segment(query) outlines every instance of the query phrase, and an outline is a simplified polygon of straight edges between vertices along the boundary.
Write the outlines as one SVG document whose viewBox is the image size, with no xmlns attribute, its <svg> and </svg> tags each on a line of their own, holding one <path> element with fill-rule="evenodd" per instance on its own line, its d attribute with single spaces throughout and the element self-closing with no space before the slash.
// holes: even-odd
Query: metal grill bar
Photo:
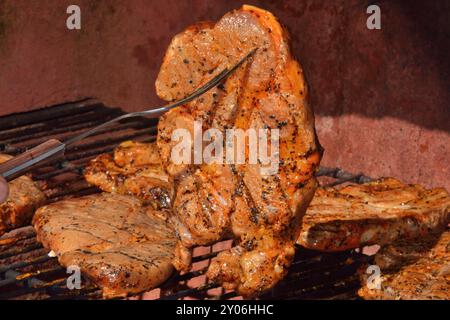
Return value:
<svg viewBox="0 0 450 320">
<path fill-rule="evenodd" d="M 69 290 L 65 287 L 64 268 L 57 264 L 57 259 L 49 257 L 41 245 L 37 242 L 33 228 L 29 226 L 14 230 L 0 238 L 0 298 L 15 298 L 23 296 L 36 295 L 43 299 L 94 299 L 101 298 L 101 290 L 85 279 L 86 286 L 80 290 Z M 80 196 L 100 192 L 97 188 L 89 186 L 82 177 L 83 168 L 89 160 L 101 153 L 110 152 L 121 142 L 130 139 L 145 142 L 155 141 L 157 120 L 138 118 L 124 121 L 101 131 L 68 149 L 64 159 L 56 159 L 46 163 L 33 172 L 33 177 L 44 189 L 49 203 L 69 197 Z M 29 112 L 0 117 L 0 150 L 14 155 L 50 138 L 69 139 L 81 131 L 121 114 L 121 110 L 108 108 L 93 98 L 65 104 Z M 367 257 L 353 252 L 347 252 L 336 254 L 324 254 L 304 249 L 298 248 L 295 259 L 286 278 L 268 294 L 263 298 L 272 299 L 284 298 L 288 299 L 353 297 L 358 284 L 354 275 L 357 267 L 367 261 Z M 224 292 L 217 284 L 209 283 L 192 286 L 191 282 L 198 279 L 198 283 L 204 283 L 205 273 L 210 260 L 220 253 L 210 248 L 209 253 L 203 253 L 193 257 L 193 264 L 202 264 L 201 268 L 181 275 L 175 274 L 161 286 L 161 299 L 182 299 L 186 297 L 217 299 L 228 299 L 237 297 L 236 292 Z M 329 168 L 321 167 L 317 175 L 336 179 L 327 186 L 332 186 L 351 181 L 358 183 L 368 182 L 372 179 L 362 174 L 350 174 L 338 168 Z M 345 264 L 348 259 L 352 260 L 352 264 Z"/>
<path fill-rule="evenodd" d="M 36 284 L 41 285 L 45 282 L 41 281 L 37 281 L 35 276 L 48 276 L 56 273 L 60 273 L 63 269 L 60 265 L 56 267 L 47 269 L 39 270 L 30 273 L 22 274 L 18 272 L 13 270 L 9 270 L 5 272 L 5 280 L 0 281 L 0 287 L 10 284 L 15 283 L 19 283 L 27 280 L 28 286 L 32 286 Z"/>
<path fill-rule="evenodd" d="M 52 106 L 32 111 L 14 114 L 0 117 L 0 128 L 4 130 L 12 128 L 19 128 L 31 124 L 46 122 L 53 119 L 59 119 L 65 116 L 72 116 L 85 113 L 99 107 L 103 107 L 102 103 L 95 99 L 87 98 L 80 101 Z"/>
<path fill-rule="evenodd" d="M 2 253 L 0 253 L 0 259 L 4 259 L 12 256 L 16 256 L 22 254 L 27 253 L 34 250 L 42 248 L 42 246 L 38 243 L 33 243 L 33 244 L 25 248 L 15 248 L 11 250 L 6 251 Z"/>
<path fill-rule="evenodd" d="M 14 245 L 15 243 L 29 239 L 35 236 L 35 234 L 31 234 L 23 236 L 20 237 L 8 238 L 0 240 L 0 246 L 4 247 L 5 246 L 10 245 Z"/>
<path fill-rule="evenodd" d="M 0 266 L 0 273 L 3 273 L 11 269 L 18 269 L 26 267 L 31 265 L 38 264 L 49 261 L 50 260 L 54 260 L 56 259 L 48 256 L 48 255 L 44 255 L 30 261 L 21 261 L 14 263 L 6 265 Z"/>
<path fill-rule="evenodd" d="M 315 175 L 319 176 L 325 176 L 333 178 L 338 180 L 331 183 L 323 185 L 323 187 L 332 187 L 343 183 L 352 181 L 359 184 L 369 182 L 373 180 L 371 177 L 366 176 L 362 173 L 354 174 L 346 172 L 339 168 L 335 168 L 320 167 L 319 172 Z"/>
<path fill-rule="evenodd" d="M 191 296 L 193 296 L 201 294 L 211 289 L 217 288 L 221 287 L 218 285 L 213 283 L 209 283 L 199 287 L 183 290 L 181 290 L 171 295 L 167 296 L 161 297 L 161 300 L 175 300 L 186 297 Z"/>
<path fill-rule="evenodd" d="M 34 126 L 32 125 L 26 128 L 13 129 L 3 133 L 0 137 L 2 144 L 14 144 L 48 136 L 48 131 L 51 130 L 53 135 L 60 134 L 64 134 L 70 132 L 77 131 L 92 127 L 102 122 L 102 119 L 110 119 L 121 113 L 117 112 L 97 112 L 93 111 L 76 117 L 67 117 L 67 119 L 58 119 L 57 121 L 53 121 L 44 125 L 39 124 Z M 127 126 L 132 127 L 134 125 L 139 125 L 139 121 L 137 124 L 132 123 Z"/>
</svg>

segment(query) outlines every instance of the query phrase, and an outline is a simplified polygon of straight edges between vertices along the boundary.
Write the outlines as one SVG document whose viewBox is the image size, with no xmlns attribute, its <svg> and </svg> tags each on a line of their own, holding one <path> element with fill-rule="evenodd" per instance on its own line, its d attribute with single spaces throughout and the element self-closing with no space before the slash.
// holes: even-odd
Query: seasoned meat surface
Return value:
<svg viewBox="0 0 450 320">
<path fill-rule="evenodd" d="M 374 288 L 370 289 L 366 286 L 367 280 L 367 275 L 363 274 L 362 279 L 362 287 L 359 291 L 359 295 L 365 299 L 400 300 L 427 300 L 431 299 L 442 300 L 450 300 L 450 229 L 441 234 L 437 233 L 431 234 L 426 237 L 419 238 L 408 241 L 403 240 L 381 249 L 375 256 L 375 262 L 381 269 L 381 289 Z"/>
<path fill-rule="evenodd" d="M 167 209 L 171 207 L 171 199 L 173 195 L 173 186 L 168 177 L 161 164 L 159 152 L 155 143 L 143 143 L 128 141 L 123 143 L 115 149 L 113 155 L 107 154 L 102 154 L 91 161 L 85 169 L 85 178 L 91 184 L 97 186 L 104 191 L 122 194 L 128 194 L 136 196 L 146 203 L 150 204 L 156 209 Z"/>
<path fill-rule="evenodd" d="M 442 229 L 419 238 L 409 239 L 401 239 L 394 242 L 394 243 L 383 246 L 379 249 L 374 258 L 374 263 L 382 269 L 385 272 L 393 273 L 405 266 L 415 262 L 421 258 L 426 257 L 429 253 L 436 245 L 440 238 Z"/>
<path fill-rule="evenodd" d="M 35 210 L 45 201 L 45 195 L 28 176 L 20 176 L 9 183 L 9 195 L 6 201 L 0 204 L 0 235 L 10 230 L 24 225 L 30 222 Z M 0 163 L 5 162 L 12 158 L 12 156 L 0 154 Z"/>
<path fill-rule="evenodd" d="M 318 189 L 314 198 L 303 220 L 303 224 L 298 243 L 307 248 L 325 251 L 340 251 L 375 244 L 384 245 L 400 239 L 415 238 L 437 230 L 443 230 L 450 221 L 450 197 L 445 189 L 439 188 L 429 190 L 419 185 L 408 185 L 392 178 L 386 178 L 359 185 L 351 185 L 339 188 Z"/>
<path fill-rule="evenodd" d="M 33 219 L 33 223 L 37 233 L 37 238 L 45 247 L 54 251 L 63 266 L 78 266 L 83 273 L 103 289 L 103 297 L 108 298 L 124 296 L 130 294 L 136 294 L 158 286 L 170 276 L 173 270 L 172 263 L 176 241 L 173 230 L 169 223 L 165 221 L 160 212 L 155 211 L 149 207 L 143 207 L 139 200 L 131 196 L 105 193 L 70 199 L 54 203 L 40 208 Z"/>
<path fill-rule="evenodd" d="M 229 13 L 216 23 L 202 23 L 194 25 L 174 37 L 167 51 L 156 82 L 157 93 L 162 98 L 169 101 L 183 97 L 213 77 L 224 68 L 231 66 L 256 47 L 256 53 L 223 83 L 187 105 L 172 110 L 160 118 L 157 141 L 164 167 L 174 181 L 175 195 L 173 208 L 180 242 L 177 248 L 176 268 L 182 270 L 189 269 L 190 257 L 189 249 L 195 245 L 206 245 L 225 237 L 233 237 L 236 241 L 236 247 L 220 254 L 212 262 L 207 273 L 209 280 L 237 290 L 241 294 L 247 297 L 259 294 L 271 288 L 285 275 L 294 255 L 294 245 L 298 235 L 302 217 L 315 191 L 316 181 L 313 175 L 321 157 L 321 148 L 317 141 L 314 129 L 314 116 L 307 102 L 307 88 L 301 68 L 290 52 L 288 35 L 271 13 L 251 6 L 244 6 L 240 9 Z M 195 150 L 191 144 L 192 161 L 187 163 L 177 163 L 171 158 L 178 140 L 174 139 L 175 129 L 185 128 L 192 135 L 196 130 L 217 129 L 224 137 L 227 129 L 254 129 L 256 133 L 260 129 L 279 130 L 279 166 L 275 173 L 267 173 L 264 169 L 268 167 L 264 163 L 250 164 L 248 144 L 245 150 L 243 163 L 235 162 L 218 161 L 211 163 L 195 162 Z M 275 143 L 268 139 L 268 150 Z M 194 124 L 200 121 L 200 128 Z"/>
</svg>

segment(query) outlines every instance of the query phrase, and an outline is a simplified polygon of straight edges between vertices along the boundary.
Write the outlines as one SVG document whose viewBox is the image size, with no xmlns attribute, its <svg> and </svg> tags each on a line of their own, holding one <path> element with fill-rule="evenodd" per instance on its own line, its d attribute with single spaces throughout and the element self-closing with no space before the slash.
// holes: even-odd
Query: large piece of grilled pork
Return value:
<svg viewBox="0 0 450 320">
<path fill-rule="evenodd" d="M 385 178 L 379 180 L 363 184 L 317 190 L 314 198 L 303 220 L 302 230 L 298 242 L 302 246 L 312 249 L 324 251 L 341 251 L 374 244 L 383 245 L 391 243 L 399 239 L 411 239 L 444 229 L 450 221 L 450 196 L 444 188 L 427 189 L 419 185 L 409 185 L 392 178 Z"/>
<path fill-rule="evenodd" d="M 45 200 L 45 195 L 36 185 L 30 177 L 26 176 L 20 176 L 9 183 L 9 195 L 5 202 L 0 203 L 0 235 L 10 230 L 27 224 L 30 222 L 36 208 L 38 208 Z M 0 154 L 0 163 L 10 160 L 12 156 L 4 154 Z"/>
<path fill-rule="evenodd" d="M 369 281 L 367 273 L 362 272 L 362 288 L 358 291 L 359 295 L 365 299 L 400 300 L 427 300 L 429 299 L 450 300 L 450 229 L 442 233 L 433 233 L 427 236 L 411 240 L 402 240 L 382 248 L 375 256 L 375 264 L 381 268 L 380 287 L 370 287 L 366 284 L 375 284 L 375 282 Z"/>
<path fill-rule="evenodd" d="M 173 206 L 179 238 L 176 265 L 177 269 L 186 270 L 190 263 L 190 248 L 196 245 L 206 245 L 228 236 L 235 237 L 237 246 L 218 255 L 212 262 L 207 273 L 209 279 L 248 297 L 259 294 L 271 288 L 285 275 L 294 255 L 294 246 L 299 233 L 302 217 L 317 187 L 314 172 L 321 158 L 321 150 L 315 134 L 313 113 L 307 103 L 307 88 L 301 67 L 291 54 L 288 35 L 271 13 L 251 6 L 244 6 L 240 9 L 230 12 L 216 23 L 202 23 L 194 25 L 174 37 L 167 51 L 156 82 L 157 94 L 167 101 L 182 98 L 213 77 L 224 68 L 234 64 L 253 49 L 257 48 L 257 52 L 220 86 L 212 90 L 189 104 L 172 110 L 163 116 L 159 123 L 157 141 L 164 166 L 175 183 L 175 195 Z M 183 128 L 193 133 L 195 121 L 201 121 L 204 129 L 215 128 L 224 133 L 226 129 L 280 129 L 279 156 L 280 160 L 278 173 L 271 175 L 263 175 L 258 164 L 239 164 L 175 164 L 171 158 L 172 149 L 178 143 L 172 139 L 173 130 Z"/>
<path fill-rule="evenodd" d="M 174 230 L 166 220 L 164 213 L 142 205 L 141 201 L 131 196 L 108 193 L 102 193 L 74 199 L 67 199 L 39 208 L 34 216 L 33 223 L 36 230 L 38 240 L 47 248 L 53 250 L 61 264 L 66 267 L 73 266 L 79 267 L 81 272 L 101 287 L 105 298 L 121 297 L 146 291 L 160 284 L 168 278 L 173 270 L 172 262 L 176 240 Z"/>
</svg>

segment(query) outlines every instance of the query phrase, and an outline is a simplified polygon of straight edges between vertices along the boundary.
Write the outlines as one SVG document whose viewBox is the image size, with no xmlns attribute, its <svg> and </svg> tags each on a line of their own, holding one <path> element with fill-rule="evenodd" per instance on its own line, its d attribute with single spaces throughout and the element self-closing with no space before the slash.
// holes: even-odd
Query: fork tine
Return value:
<svg viewBox="0 0 450 320">
<path fill-rule="evenodd" d="M 166 108 L 170 109 L 180 105 L 188 102 L 194 99 L 208 91 L 212 88 L 219 84 L 222 80 L 226 78 L 231 74 L 238 68 L 251 56 L 256 52 L 257 48 L 252 50 L 232 67 L 230 69 L 226 68 L 213 78 L 205 84 L 186 97 L 166 107 Z"/>
</svg>

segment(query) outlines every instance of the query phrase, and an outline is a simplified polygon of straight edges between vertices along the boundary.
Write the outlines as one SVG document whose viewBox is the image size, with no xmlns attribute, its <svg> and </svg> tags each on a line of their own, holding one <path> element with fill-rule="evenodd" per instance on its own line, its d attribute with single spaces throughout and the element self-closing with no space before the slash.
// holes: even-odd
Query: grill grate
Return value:
<svg viewBox="0 0 450 320">
<path fill-rule="evenodd" d="M 83 288 L 78 290 L 68 290 L 66 284 L 67 275 L 64 268 L 58 264 L 57 259 L 48 256 L 48 251 L 37 242 L 35 232 L 32 226 L 26 226 L 12 231 L 0 237 L 0 299 L 101 299 L 101 290 L 88 280 L 83 278 Z M 143 142 L 150 142 L 156 140 L 156 129 L 157 121 L 144 118 L 135 118 L 122 121 L 68 148 L 63 159 L 56 159 L 35 169 L 32 176 L 47 196 L 47 203 L 51 203 L 67 197 L 76 197 L 100 192 L 97 188 L 89 186 L 82 176 L 83 168 L 88 161 L 101 153 L 111 152 L 118 143 L 130 139 Z M 51 138 L 61 139 L 65 140 L 85 130 L 124 113 L 119 109 L 108 108 L 95 99 L 87 99 L 82 101 L 54 106 L 30 112 L 16 114 L 0 117 L 0 151 L 15 155 Z M 339 253 L 321 253 L 298 247 L 295 259 L 286 278 L 262 298 L 267 299 L 309 299 L 313 298 L 330 299 L 356 298 L 355 290 L 360 286 L 355 272 L 361 265 L 369 261 L 369 257 L 354 251 Z M 210 260 L 219 252 L 231 246 L 231 241 L 224 241 L 212 246 L 194 248 L 193 269 L 185 274 L 175 274 L 159 288 L 135 298 L 184 299 L 189 298 L 202 299 L 232 299 L 237 297 L 236 292 L 228 292 L 214 284 L 206 284 L 204 275 Z M 324 186 L 332 186 L 347 182 L 363 183 L 371 179 L 363 174 L 350 174 L 338 168 L 327 168 L 321 167 L 317 175 L 325 178 Z"/>
</svg>

